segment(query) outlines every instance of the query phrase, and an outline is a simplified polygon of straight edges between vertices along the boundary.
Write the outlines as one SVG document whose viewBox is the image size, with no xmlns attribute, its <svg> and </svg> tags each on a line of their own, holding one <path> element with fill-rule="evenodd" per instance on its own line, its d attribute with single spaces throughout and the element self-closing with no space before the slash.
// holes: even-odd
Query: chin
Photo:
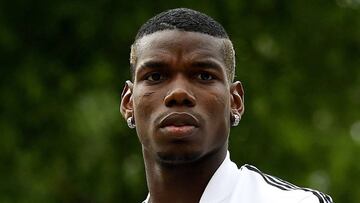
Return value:
<svg viewBox="0 0 360 203">
<path fill-rule="evenodd" d="M 194 152 L 158 152 L 157 155 L 157 160 L 159 164 L 166 166 L 175 166 L 189 164 L 193 163 L 201 159 L 202 153 L 197 151 L 192 151 Z"/>
</svg>

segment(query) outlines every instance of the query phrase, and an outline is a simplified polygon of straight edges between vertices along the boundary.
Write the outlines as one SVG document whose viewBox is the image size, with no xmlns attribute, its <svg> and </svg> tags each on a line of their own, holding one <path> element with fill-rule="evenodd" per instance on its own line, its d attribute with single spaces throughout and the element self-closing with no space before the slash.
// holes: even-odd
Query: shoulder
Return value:
<svg viewBox="0 0 360 203">
<path fill-rule="evenodd" d="M 274 201 L 285 202 L 310 203 L 333 203 L 331 197 L 319 191 L 307 188 L 300 187 L 276 177 L 264 173 L 255 167 L 251 165 L 246 164 L 241 167 L 240 171 L 243 175 L 243 177 L 253 192 L 264 195 L 264 199 L 270 199 Z"/>
</svg>

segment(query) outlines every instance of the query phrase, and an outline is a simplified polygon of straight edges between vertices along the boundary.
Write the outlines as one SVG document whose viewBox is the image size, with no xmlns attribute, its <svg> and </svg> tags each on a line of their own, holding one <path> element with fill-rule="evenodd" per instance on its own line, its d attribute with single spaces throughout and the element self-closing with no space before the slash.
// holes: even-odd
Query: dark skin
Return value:
<svg viewBox="0 0 360 203">
<path fill-rule="evenodd" d="M 244 111 L 243 94 L 243 89 L 240 82 L 230 82 L 227 73 L 222 48 L 225 39 L 216 38 L 205 34 L 172 30 L 158 32 L 145 36 L 138 41 L 136 52 L 135 74 L 133 83 L 127 80 L 122 95 L 121 112 L 125 119 L 131 117 L 135 119 L 136 129 L 142 148 L 151 203 L 166 203 L 171 202 L 192 203 L 199 202 L 202 194 L 211 177 L 225 158 L 228 147 L 228 140 L 233 114 L 241 115 Z"/>
</svg>

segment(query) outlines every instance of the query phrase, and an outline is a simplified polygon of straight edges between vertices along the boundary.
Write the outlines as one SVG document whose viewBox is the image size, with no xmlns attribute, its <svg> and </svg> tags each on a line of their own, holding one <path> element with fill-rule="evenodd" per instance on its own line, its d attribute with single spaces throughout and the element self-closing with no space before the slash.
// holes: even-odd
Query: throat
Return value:
<svg viewBox="0 0 360 203">
<path fill-rule="evenodd" d="M 202 195 L 210 179 L 210 178 L 202 176 L 199 173 L 199 176 L 190 175 L 186 176 L 178 177 L 171 176 L 173 177 L 166 176 L 167 178 L 163 177 L 162 180 L 156 181 L 152 181 L 149 186 L 151 202 L 155 203 L 170 202 L 178 202 L 195 203 L 199 202 Z"/>
<path fill-rule="evenodd" d="M 143 150 L 148 188 L 150 193 L 150 203 L 175 202 L 198 203 L 207 185 L 211 178 L 223 161 L 226 155 L 226 150 L 220 153 L 218 152 L 214 154 L 211 153 L 198 159 L 181 159 L 181 161 L 177 160 L 177 164 L 173 164 L 173 162 L 160 162 L 156 160 L 144 151 Z M 187 162 L 181 164 L 179 162 Z"/>
</svg>

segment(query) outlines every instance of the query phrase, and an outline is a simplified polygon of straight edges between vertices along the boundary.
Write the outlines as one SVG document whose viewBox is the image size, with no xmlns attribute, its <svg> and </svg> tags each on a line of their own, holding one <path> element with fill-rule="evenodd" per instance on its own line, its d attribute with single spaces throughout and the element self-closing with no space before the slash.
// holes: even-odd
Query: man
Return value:
<svg viewBox="0 0 360 203">
<path fill-rule="evenodd" d="M 127 121 L 130 128 L 135 128 L 142 147 L 149 193 L 145 203 L 193 203 L 197 202 L 204 203 L 286 203 L 332 202 L 330 197 L 317 191 L 301 188 L 274 177 L 264 174 L 254 167 L 249 165 L 245 165 L 238 169 L 235 163 L 230 161 L 228 149 L 228 139 L 231 126 L 237 126 L 244 112 L 244 92 L 240 81 L 233 82 L 235 69 L 235 52 L 226 32 L 222 26 L 207 15 L 188 9 L 181 8 L 167 11 L 159 14 L 148 21 L 141 27 L 132 46 L 130 59 L 132 78 L 132 82 L 127 81 L 122 94 L 121 107 L 121 113 Z"/>
</svg>

